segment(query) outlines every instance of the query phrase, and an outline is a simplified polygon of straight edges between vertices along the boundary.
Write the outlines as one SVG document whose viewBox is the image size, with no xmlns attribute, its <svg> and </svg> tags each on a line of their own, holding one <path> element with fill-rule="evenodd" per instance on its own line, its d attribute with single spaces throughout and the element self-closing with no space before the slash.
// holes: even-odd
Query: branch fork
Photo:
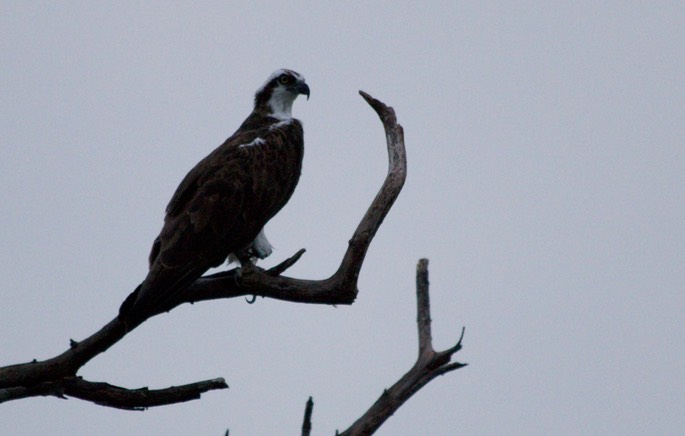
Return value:
<svg viewBox="0 0 685 436">
<path fill-rule="evenodd" d="M 433 349 L 432 342 L 429 296 L 428 267 L 428 259 L 422 259 L 418 261 L 416 278 L 418 342 L 418 357 L 416 362 L 410 370 L 389 388 L 384 390 L 376 402 L 351 426 L 338 435 L 351 436 L 368 435 L 373 433 L 391 416 L 414 394 L 436 377 L 466 366 L 466 364 L 458 362 L 451 362 L 452 356 L 461 350 L 464 333 L 464 328 L 457 342 L 453 347 L 446 350 L 437 352 Z"/>
</svg>

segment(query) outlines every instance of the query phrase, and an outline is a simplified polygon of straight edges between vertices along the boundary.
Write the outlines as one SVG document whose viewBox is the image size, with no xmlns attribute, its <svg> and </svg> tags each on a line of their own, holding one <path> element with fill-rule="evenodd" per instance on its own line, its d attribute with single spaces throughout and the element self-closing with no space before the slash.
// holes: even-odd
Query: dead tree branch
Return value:
<svg viewBox="0 0 685 436">
<path fill-rule="evenodd" d="M 312 427 L 311 418 L 313 410 L 313 405 L 314 405 L 312 397 L 310 396 L 306 404 L 301 434 L 303 436 L 310 436 Z"/>
<path fill-rule="evenodd" d="M 229 388 L 223 379 L 208 380 L 164 389 L 152 390 L 147 388 L 133 389 L 127 389 L 101 382 L 91 382 L 78 377 L 66 377 L 53 382 L 44 382 L 28 388 L 12 388 L 1 390 L 4 395 L 0 398 L 0 402 L 15 399 L 37 396 L 54 396 L 60 398 L 74 397 L 95 403 L 104 406 L 128 410 L 144 410 L 149 407 L 173 404 L 201 398 L 200 394 L 211 390 Z"/>
<path fill-rule="evenodd" d="M 340 434 L 340 436 L 349 436 L 368 435 L 372 434 L 414 394 L 436 377 L 465 366 L 466 364 L 455 362 L 450 363 L 452 356 L 462 348 L 463 330 L 457 343 L 452 347 L 443 351 L 434 351 L 432 344 L 428 273 L 428 259 L 421 259 L 417 266 L 417 314 L 418 336 L 418 358 L 413 367 L 392 386 L 384 391 L 377 401 L 368 409 L 366 413 L 351 426 Z"/>
<path fill-rule="evenodd" d="M 406 159 L 402 127 L 397 122 L 394 110 L 360 90 L 361 95 L 378 114 L 385 128 L 389 165 L 388 174 L 380 190 L 362 219 L 352 237 L 338 269 L 331 277 L 321 280 L 307 280 L 279 275 L 297 261 L 303 252 L 301 251 L 271 270 L 266 270 L 256 267 L 243 270 L 239 275 L 233 270 L 200 278 L 174 299 L 148 316 L 126 325 L 117 317 L 82 342 L 72 342 L 70 348 L 61 354 L 50 359 L 12 365 L 0 368 L 0 402 L 41 395 L 72 396 L 106 406 L 136 409 L 191 400 L 210 390 L 227 388 L 226 384 L 220 379 L 153 391 L 142 389 L 131 390 L 83 380 L 76 376 L 79 369 L 93 358 L 106 350 L 147 319 L 160 313 L 169 311 L 181 304 L 207 300 L 253 295 L 300 303 L 325 304 L 352 304 L 358 294 L 357 281 L 369 245 L 400 192 L 406 177 Z"/>
</svg>

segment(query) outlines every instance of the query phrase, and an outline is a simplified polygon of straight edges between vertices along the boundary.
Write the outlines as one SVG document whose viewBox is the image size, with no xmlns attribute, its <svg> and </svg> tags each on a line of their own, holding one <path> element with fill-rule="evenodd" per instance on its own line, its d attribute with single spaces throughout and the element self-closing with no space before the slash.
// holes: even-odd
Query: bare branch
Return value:
<svg viewBox="0 0 685 436">
<path fill-rule="evenodd" d="M 417 268 L 416 284 L 417 292 L 417 318 L 419 349 L 419 357 L 425 353 L 433 351 L 432 346 L 431 320 L 430 315 L 429 291 L 428 268 L 428 259 L 420 259 Z"/>
<path fill-rule="evenodd" d="M 201 394 L 211 390 L 224 389 L 229 388 L 223 378 L 202 381 L 179 386 L 175 386 L 163 389 L 153 390 L 143 388 L 131 390 L 100 382 L 90 382 L 78 377 L 66 381 L 64 395 L 90 401 L 99 405 L 130 410 L 143 410 L 150 407 L 179 403 L 199 399 Z"/>
<path fill-rule="evenodd" d="M 392 386 L 384 391 L 377 401 L 351 426 L 339 435 L 344 436 L 371 435 L 414 394 L 436 377 L 467 365 L 459 362 L 450 363 L 452 356 L 461 349 L 464 330 L 456 345 L 445 351 L 435 352 L 432 347 L 428 278 L 428 259 L 421 259 L 417 266 L 417 319 L 419 342 L 419 356 L 413 367 Z"/>
<path fill-rule="evenodd" d="M 33 396 L 54 396 L 60 398 L 73 397 L 89 401 L 99 405 L 128 410 L 143 410 L 151 407 L 179 403 L 199 399 L 202 393 L 212 390 L 229 388 L 223 379 L 208 380 L 184 385 L 155 390 L 144 388 L 131 390 L 101 382 L 91 382 L 78 377 L 65 377 L 60 380 L 40 383 L 31 387 L 0 389 L 0 403 L 11 400 Z"/>
<path fill-rule="evenodd" d="M 303 422 L 301 436 L 310 436 L 311 432 L 312 425 L 311 420 L 313 409 L 313 405 L 314 405 L 312 397 L 310 396 L 306 404 L 304 417 Z"/>
<path fill-rule="evenodd" d="M 281 274 L 286 270 L 296 263 L 300 258 L 306 251 L 306 249 L 302 248 L 295 253 L 292 257 L 287 259 L 274 267 L 267 270 L 267 274 L 273 276 L 277 276 Z"/>
<path fill-rule="evenodd" d="M 79 398 L 94 401 L 82 391 L 77 390 L 72 386 L 82 386 L 73 382 L 79 369 L 94 357 L 106 350 L 150 317 L 170 310 L 181 304 L 215 299 L 254 295 L 301 303 L 324 304 L 352 304 L 358 295 L 357 281 L 367 250 L 374 236 L 400 192 L 406 177 L 406 159 L 402 127 L 397 123 L 394 110 L 360 90 L 361 95 L 378 114 L 385 129 L 389 163 L 388 174 L 381 188 L 354 233 L 337 271 L 331 277 L 321 280 L 306 280 L 278 275 L 298 260 L 301 252 L 268 271 L 257 267 L 245 269 L 238 274 L 236 269 L 200 278 L 164 306 L 140 319 L 125 322 L 116 317 L 91 336 L 78 343 L 74 342 L 65 352 L 50 359 L 12 365 L 0 368 L 0 401 L 43 395 L 54 395 L 58 386 L 66 388 L 60 395 L 80 394 Z"/>
</svg>

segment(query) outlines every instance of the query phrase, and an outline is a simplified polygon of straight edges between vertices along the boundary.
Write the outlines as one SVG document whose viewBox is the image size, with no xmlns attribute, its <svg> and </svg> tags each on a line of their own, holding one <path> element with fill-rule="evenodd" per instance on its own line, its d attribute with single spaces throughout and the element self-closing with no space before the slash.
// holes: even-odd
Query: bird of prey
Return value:
<svg viewBox="0 0 685 436">
<path fill-rule="evenodd" d="M 158 307 L 175 294 L 182 291 L 209 269 L 220 265 L 228 259 L 244 262 L 252 258 L 263 258 L 271 254 L 271 246 L 264 234 L 263 227 L 289 200 L 300 177 L 303 155 L 303 128 L 300 121 L 292 117 L 291 111 L 294 100 L 301 93 L 309 98 L 310 90 L 303 76 L 291 70 L 281 69 L 274 72 L 256 92 L 253 110 L 233 135 L 196 165 L 183 179 L 167 206 L 163 228 L 153 244 L 149 258 L 149 272 L 144 280 L 120 307 L 120 318 L 141 316 Z"/>
</svg>

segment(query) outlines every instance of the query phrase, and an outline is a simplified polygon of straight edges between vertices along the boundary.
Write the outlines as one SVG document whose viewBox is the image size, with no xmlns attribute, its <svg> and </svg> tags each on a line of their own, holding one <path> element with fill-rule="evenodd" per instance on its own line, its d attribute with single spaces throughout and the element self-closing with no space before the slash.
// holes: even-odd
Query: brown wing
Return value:
<svg viewBox="0 0 685 436">
<path fill-rule="evenodd" d="M 303 151 L 302 128 L 300 123 L 294 120 L 277 128 L 258 129 L 234 135 L 197 165 L 184 179 L 169 203 L 164 227 L 160 235 L 159 254 L 161 263 L 168 268 L 197 263 L 215 266 L 223 262 L 229 254 L 251 243 L 266 222 L 278 212 L 289 199 L 299 178 Z"/>
<path fill-rule="evenodd" d="M 169 203 L 163 229 L 154 243 L 150 257 L 150 272 L 135 293 L 130 296 L 122 306 L 121 313 L 135 316 L 159 305 L 197 279 L 208 269 L 223 263 L 229 254 L 240 250 L 252 242 L 262 228 L 289 200 L 299 179 L 303 154 L 303 136 L 301 123 L 295 120 L 272 127 L 274 119 L 264 119 L 264 128 L 244 130 L 247 121 L 236 133 L 193 168 L 183 180 Z"/>
<path fill-rule="evenodd" d="M 245 193 L 249 183 L 249 169 L 244 154 L 238 146 L 252 142 L 257 136 L 257 132 L 252 131 L 245 134 L 234 135 L 218 148 L 195 166 L 184 179 L 172 198 L 167 208 L 164 226 L 159 236 L 160 244 L 159 251 L 161 264 L 170 269 L 186 264 L 199 262 L 212 265 L 220 261 L 223 239 L 220 235 L 230 228 L 234 228 L 240 219 L 240 212 L 244 207 Z"/>
</svg>

